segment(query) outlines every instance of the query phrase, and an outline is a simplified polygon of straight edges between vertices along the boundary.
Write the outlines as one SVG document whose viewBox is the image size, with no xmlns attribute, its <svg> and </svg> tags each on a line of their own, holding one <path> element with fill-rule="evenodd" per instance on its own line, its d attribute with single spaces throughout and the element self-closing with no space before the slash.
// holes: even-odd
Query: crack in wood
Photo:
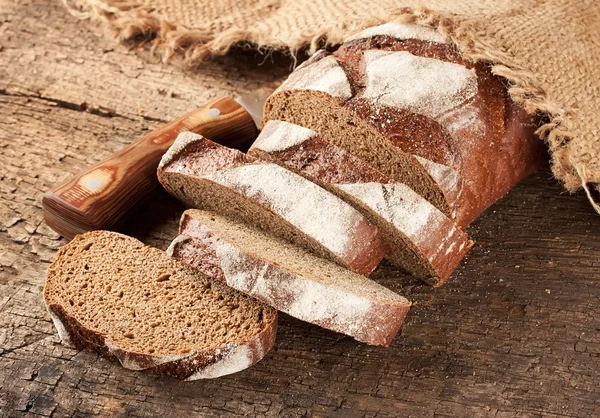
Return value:
<svg viewBox="0 0 600 418">
<path fill-rule="evenodd" d="M 0 89 L 0 95 L 11 97 L 21 97 L 41 100 L 55 105 L 64 109 L 80 112 L 86 112 L 98 116 L 109 118 L 117 117 L 132 121 L 137 119 L 116 112 L 115 110 L 106 108 L 102 106 L 92 106 L 85 102 L 77 103 L 67 101 L 43 96 L 39 94 L 13 93 L 9 92 L 5 89 Z M 148 121 L 166 123 L 169 121 L 162 119 L 144 115 L 142 115 L 141 118 Z"/>
<path fill-rule="evenodd" d="M 2 349 L 2 352 L 0 352 L 0 357 L 3 357 L 18 350 L 29 347 L 30 346 L 38 343 L 46 339 L 50 338 L 54 336 L 54 334 L 43 334 L 44 336 L 40 338 L 34 340 L 30 342 L 24 343 L 15 347 L 8 349 Z"/>
</svg>

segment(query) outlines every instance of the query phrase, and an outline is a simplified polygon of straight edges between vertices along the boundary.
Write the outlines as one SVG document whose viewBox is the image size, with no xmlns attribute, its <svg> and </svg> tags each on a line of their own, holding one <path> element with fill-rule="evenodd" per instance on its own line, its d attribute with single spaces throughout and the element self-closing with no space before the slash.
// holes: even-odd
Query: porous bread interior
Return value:
<svg viewBox="0 0 600 418">
<path fill-rule="evenodd" d="M 277 311 L 247 296 L 209 278 L 181 262 L 169 257 L 162 251 L 144 245 L 135 239 L 119 234 L 103 231 L 78 236 L 60 252 L 56 260 L 49 268 L 44 294 L 48 306 L 58 305 L 83 328 L 105 336 L 113 344 L 125 351 L 153 356 L 164 355 L 183 355 L 226 347 L 229 343 L 242 344 L 249 341 L 272 323 Z"/>
<path fill-rule="evenodd" d="M 321 138 L 340 147 L 362 159 L 386 175 L 405 184 L 425 198 L 447 216 L 451 216 L 451 211 L 440 188 L 414 157 L 402 152 L 366 122 L 355 116 L 343 106 L 334 98 L 323 92 L 304 90 L 284 90 L 271 96 L 267 101 L 263 118 L 263 124 L 270 120 L 279 120 L 288 122 L 308 128 L 318 132 Z"/>
<path fill-rule="evenodd" d="M 210 180 L 165 171 L 160 175 L 167 180 L 166 183 L 169 191 L 194 208 L 210 210 L 258 227 L 313 251 L 343 266 L 348 266 L 347 262 L 334 254 L 314 239 L 307 235 L 302 233 L 295 227 L 278 215 L 252 200 L 247 198 L 228 187 L 223 186 Z"/>
<path fill-rule="evenodd" d="M 196 220 L 213 231 L 222 239 L 256 258 L 264 260 L 279 267 L 291 273 L 311 280 L 332 288 L 336 288 L 345 293 L 361 296 L 367 296 L 371 299 L 396 304 L 409 304 L 405 298 L 371 280 L 327 260 L 319 257 L 309 251 L 287 242 L 258 229 L 212 212 L 196 210 L 187 210 L 183 219 L 185 235 L 185 228 L 186 218 Z"/>
<path fill-rule="evenodd" d="M 273 157 L 270 153 L 264 151 L 259 148 L 254 148 L 251 153 L 263 160 L 277 163 L 303 176 L 319 185 L 349 203 L 363 214 L 370 222 L 374 224 L 383 236 L 389 248 L 389 252 L 386 256 L 386 259 L 396 266 L 401 268 L 414 275 L 431 283 L 438 283 L 437 275 L 429 260 L 419 252 L 416 246 L 392 224 L 380 216 L 372 209 L 361 200 L 345 192 L 334 184 L 322 181 L 319 178 L 312 176 L 301 170 L 297 170 L 291 165 L 287 165 L 285 162 Z"/>
</svg>

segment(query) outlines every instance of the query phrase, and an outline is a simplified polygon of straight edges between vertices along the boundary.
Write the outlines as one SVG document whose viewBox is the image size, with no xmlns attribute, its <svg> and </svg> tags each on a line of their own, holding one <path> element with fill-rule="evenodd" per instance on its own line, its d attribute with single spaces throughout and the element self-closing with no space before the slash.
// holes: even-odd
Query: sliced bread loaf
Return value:
<svg viewBox="0 0 600 418">
<path fill-rule="evenodd" d="M 374 345 L 389 345 L 399 329 L 410 306 L 406 299 L 368 279 L 299 247 L 250 226 L 210 212 L 189 209 L 183 214 L 180 225 L 180 236 L 175 239 L 167 251 L 172 256 L 184 260 L 207 275 L 224 281 L 229 285 L 297 318 L 353 337 L 359 341 Z"/>
<path fill-rule="evenodd" d="M 368 119 L 364 120 L 346 107 L 345 103 L 352 98 L 352 87 L 346 73 L 336 57 L 325 51 L 320 51 L 292 72 L 288 79 L 269 97 L 265 105 L 263 124 L 270 120 L 282 120 L 309 128 L 319 133 L 323 139 L 334 144 L 359 157 L 388 176 L 405 184 L 423 196 L 448 216 L 453 217 L 455 210 L 454 202 L 450 201 L 446 194 L 458 194 L 453 189 L 446 193 L 414 155 L 402 151 L 370 124 Z"/>
<path fill-rule="evenodd" d="M 342 200 L 306 179 L 276 164 L 259 161 L 240 152 L 217 144 L 196 134 L 184 133 L 179 136 L 171 148 L 164 156 L 158 168 L 158 178 L 167 191 L 195 208 L 206 209 L 228 215 L 264 229 L 314 251 L 360 274 L 367 275 L 377 266 L 386 253 L 387 249 L 382 237 L 375 227 L 358 211 Z"/>
<path fill-rule="evenodd" d="M 336 146 L 321 139 L 317 133 L 304 127 L 281 121 L 268 121 L 248 153 L 264 160 L 278 163 L 317 183 L 351 204 L 363 213 L 382 233 L 390 249 L 386 257 L 389 261 L 431 284 L 438 286 L 445 282 L 472 245 L 467 236 L 455 223 L 425 199 L 403 184 L 393 180 L 371 167 L 367 163 Z"/>
<path fill-rule="evenodd" d="M 58 252 L 56 258 L 49 267 L 44 292 L 46 305 L 63 343 L 82 349 L 88 347 L 108 357 L 115 358 L 127 369 L 143 370 L 189 380 L 217 377 L 240 371 L 261 360 L 274 344 L 277 325 L 277 311 L 208 277 L 182 262 L 171 258 L 161 251 L 147 246 L 133 238 L 109 231 L 94 231 L 76 237 Z"/>
<path fill-rule="evenodd" d="M 289 78 L 267 101 L 263 123 L 269 120 L 283 120 L 315 130 L 326 140 L 361 158 L 388 176 L 404 183 L 423 196 L 448 216 L 455 219 L 459 226 L 465 226 L 514 185 L 538 166 L 543 146 L 534 135 L 536 119 L 510 100 L 502 79 L 492 74 L 489 65 L 483 62 L 474 64 L 463 59 L 450 42 L 434 29 L 394 22 L 367 30 L 352 37 L 333 53 L 319 52 L 292 73 Z"/>
</svg>

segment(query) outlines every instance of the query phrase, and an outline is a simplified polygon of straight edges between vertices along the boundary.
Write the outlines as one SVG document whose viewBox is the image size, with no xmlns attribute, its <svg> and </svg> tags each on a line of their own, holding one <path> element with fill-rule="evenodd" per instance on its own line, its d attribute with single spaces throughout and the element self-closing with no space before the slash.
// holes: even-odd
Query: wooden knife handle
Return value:
<svg viewBox="0 0 600 418">
<path fill-rule="evenodd" d="M 78 174 L 69 180 L 45 193 L 42 202 L 46 224 L 66 238 L 71 239 L 77 234 L 96 229 L 112 229 L 116 227 L 143 203 L 159 185 L 156 172 L 161 157 L 172 144 L 180 132 L 189 131 L 201 134 L 226 146 L 247 149 L 256 137 L 258 131 L 252 118 L 241 105 L 231 98 L 220 98 L 205 106 L 187 114 L 146 135 L 107 159 Z"/>
</svg>

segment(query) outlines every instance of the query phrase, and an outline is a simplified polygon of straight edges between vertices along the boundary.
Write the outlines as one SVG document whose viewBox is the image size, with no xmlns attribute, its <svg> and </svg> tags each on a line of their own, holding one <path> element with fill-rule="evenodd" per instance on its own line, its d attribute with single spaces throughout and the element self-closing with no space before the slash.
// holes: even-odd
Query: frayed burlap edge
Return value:
<svg viewBox="0 0 600 418">
<path fill-rule="evenodd" d="M 286 53 L 295 58 L 297 51 L 309 45 L 312 52 L 318 49 L 318 40 L 324 37 L 327 31 L 315 36 L 306 37 L 299 40 L 296 45 L 288 45 L 283 43 L 277 37 L 262 33 L 257 30 L 247 30 L 233 27 L 219 33 L 209 30 L 188 29 L 174 24 L 161 17 L 155 15 L 150 11 L 141 6 L 134 0 L 128 2 L 118 1 L 118 7 L 114 6 L 112 0 L 62 0 L 70 13 L 80 19 L 90 19 L 100 21 L 106 25 L 120 43 L 131 46 L 149 45 L 153 54 L 159 54 L 164 63 L 174 56 L 180 56 L 188 66 L 196 66 L 210 56 L 226 55 L 232 46 L 244 43 L 252 44 L 252 48 L 265 53 L 269 53 L 276 50 Z"/>
<path fill-rule="evenodd" d="M 560 180 L 570 193 L 583 188 L 593 208 L 600 214 L 600 206 L 592 194 L 591 187 L 600 192 L 598 185 L 589 182 L 585 164 L 571 161 L 568 145 L 574 137 L 569 118 L 571 113 L 558 104 L 550 100 L 533 73 L 520 65 L 511 54 L 488 41 L 494 37 L 486 35 L 486 28 L 461 19 L 459 16 L 441 14 L 422 7 L 414 10 L 403 9 L 392 12 L 390 18 L 407 23 L 413 23 L 433 27 L 451 39 L 459 49 L 463 56 L 475 62 L 484 61 L 491 63 L 493 73 L 506 79 L 509 83 L 508 91 L 512 99 L 523 106 L 529 114 L 539 114 L 544 122 L 535 132 L 549 147 L 551 158 L 551 168 L 556 178 Z"/>
<path fill-rule="evenodd" d="M 433 27 L 453 41 L 464 56 L 474 62 L 485 61 L 490 63 L 494 74 L 504 77 L 509 83 L 509 94 L 514 101 L 519 103 L 531 114 L 539 114 L 545 122 L 536 132 L 546 143 L 550 149 L 552 170 L 556 178 L 561 180 L 567 190 L 573 193 L 582 187 L 595 210 L 600 214 L 600 205 L 594 199 L 590 187 L 600 192 L 599 186 L 589 182 L 585 164 L 571 161 L 567 146 L 574 136 L 570 127 L 569 114 L 564 108 L 550 100 L 533 73 L 519 65 L 514 56 L 488 41 L 494 36 L 486 36 L 486 29 L 458 16 L 438 13 L 423 7 L 412 9 L 400 9 L 392 11 L 389 15 L 362 20 L 354 27 L 330 27 L 315 35 L 300 37 L 295 45 L 283 44 L 280 39 L 256 31 L 230 28 L 220 33 L 198 30 L 191 30 L 177 26 L 139 7 L 134 0 L 128 3 L 120 1 L 118 8 L 111 5 L 111 0 L 62 0 L 73 15 L 82 19 L 103 20 L 121 43 L 138 46 L 149 44 L 153 52 L 160 53 L 164 62 L 174 55 L 181 56 L 188 65 L 197 65 L 209 56 L 226 54 L 234 45 L 246 42 L 258 50 L 268 53 L 277 50 L 295 57 L 299 49 L 308 49 L 309 55 L 319 48 L 340 44 L 346 37 L 359 30 L 393 20 Z"/>
</svg>

